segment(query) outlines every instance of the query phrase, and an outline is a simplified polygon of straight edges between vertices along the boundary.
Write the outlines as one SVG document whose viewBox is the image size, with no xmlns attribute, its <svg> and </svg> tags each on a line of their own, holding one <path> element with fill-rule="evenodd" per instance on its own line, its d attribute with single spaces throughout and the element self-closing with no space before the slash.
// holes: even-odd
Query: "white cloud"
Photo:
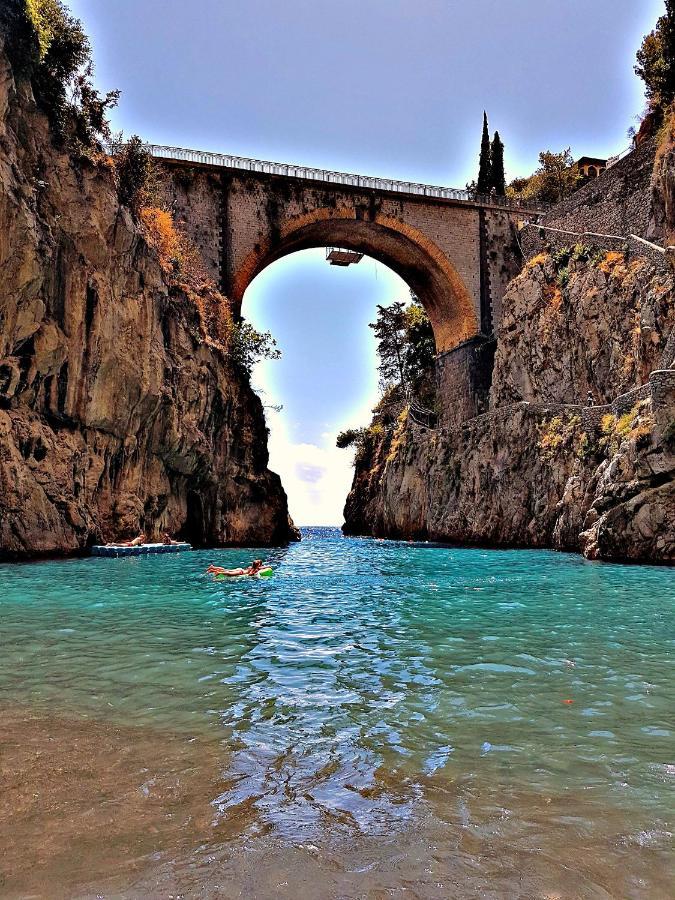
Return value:
<svg viewBox="0 0 675 900">
<path fill-rule="evenodd" d="M 270 456 L 270 468 L 279 474 L 289 499 L 290 512 L 297 525 L 341 525 L 343 521 L 342 511 L 353 477 L 353 450 L 340 450 L 335 445 L 337 431 L 323 433 L 321 445 L 309 443 L 293 443 L 289 438 L 280 413 L 268 410 L 267 415 L 270 432 L 269 446 Z"/>
<path fill-rule="evenodd" d="M 262 361 L 256 368 L 253 383 L 266 407 L 265 414 L 270 433 L 268 444 L 270 457 L 269 468 L 280 476 L 289 501 L 289 510 L 296 525 L 341 525 L 343 521 L 343 508 L 352 483 L 354 450 L 350 448 L 341 450 L 335 446 L 337 434 L 345 428 L 370 424 L 376 396 L 369 397 L 350 411 L 344 421 L 337 422 L 332 428 L 326 422 L 318 443 L 294 442 L 289 433 L 301 423 L 289 421 L 287 411 L 278 412 L 270 407 L 283 402 L 275 382 L 275 361 Z"/>
</svg>

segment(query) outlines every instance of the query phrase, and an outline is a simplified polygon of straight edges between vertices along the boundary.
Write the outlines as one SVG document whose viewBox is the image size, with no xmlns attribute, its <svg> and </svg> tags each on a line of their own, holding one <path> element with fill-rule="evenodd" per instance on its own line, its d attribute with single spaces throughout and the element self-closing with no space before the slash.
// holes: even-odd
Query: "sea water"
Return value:
<svg viewBox="0 0 675 900">
<path fill-rule="evenodd" d="M 0 896 L 103 896 L 410 897 L 672 897 L 672 817 L 675 780 L 674 572 L 667 568 L 591 563 L 578 556 L 541 551 L 463 549 L 342 537 L 336 529 L 304 529 L 302 543 L 271 551 L 233 549 L 120 559 L 99 558 L 0 566 L 0 774 L 2 778 Z M 208 564 L 240 566 L 261 555 L 275 568 L 273 578 L 215 581 L 203 572 Z"/>
</svg>

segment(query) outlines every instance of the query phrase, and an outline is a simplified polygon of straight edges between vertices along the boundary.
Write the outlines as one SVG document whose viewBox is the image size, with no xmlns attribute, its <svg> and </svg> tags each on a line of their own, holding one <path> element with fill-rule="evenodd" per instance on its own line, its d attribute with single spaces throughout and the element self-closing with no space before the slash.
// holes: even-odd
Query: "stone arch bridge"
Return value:
<svg viewBox="0 0 675 900">
<path fill-rule="evenodd" d="M 500 321 L 502 298 L 508 281 L 520 270 L 521 260 L 516 236 L 518 219 L 531 218 L 541 211 L 496 197 L 475 197 L 462 190 L 375 178 L 197 151 L 151 145 L 146 147 L 165 170 L 164 192 L 178 219 L 202 255 L 205 268 L 231 302 L 236 315 L 240 314 L 246 290 L 256 275 L 273 262 L 295 251 L 332 245 L 362 252 L 389 266 L 415 291 L 432 321 L 438 354 L 437 372 L 445 420 L 464 420 L 482 411 L 489 386 L 494 352 L 493 334 Z"/>
</svg>

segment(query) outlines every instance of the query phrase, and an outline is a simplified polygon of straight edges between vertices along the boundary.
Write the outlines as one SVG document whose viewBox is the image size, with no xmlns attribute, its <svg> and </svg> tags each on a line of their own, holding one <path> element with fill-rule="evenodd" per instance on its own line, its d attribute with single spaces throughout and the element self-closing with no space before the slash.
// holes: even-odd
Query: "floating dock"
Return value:
<svg viewBox="0 0 675 900">
<path fill-rule="evenodd" d="M 174 544 L 164 544 L 160 543 L 146 544 L 131 547 L 123 546 L 118 546 L 96 545 L 91 548 L 91 555 L 99 557 L 117 557 L 139 556 L 151 554 L 174 553 L 193 549 L 190 543 L 182 542 Z"/>
</svg>

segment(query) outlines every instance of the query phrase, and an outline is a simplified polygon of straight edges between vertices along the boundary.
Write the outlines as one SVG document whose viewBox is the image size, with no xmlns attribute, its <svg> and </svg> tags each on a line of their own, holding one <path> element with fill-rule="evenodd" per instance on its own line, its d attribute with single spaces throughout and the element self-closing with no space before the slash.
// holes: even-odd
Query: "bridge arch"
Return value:
<svg viewBox="0 0 675 900">
<path fill-rule="evenodd" d="M 255 277 L 272 263 L 296 251 L 327 246 L 338 246 L 361 252 L 385 264 L 395 272 L 410 286 L 426 309 L 432 325 L 438 353 L 449 350 L 479 333 L 480 328 L 471 295 L 451 261 L 424 233 L 399 219 L 379 213 L 370 216 L 354 217 L 354 210 L 326 207 L 322 207 L 285 220 L 268 240 L 260 241 L 247 255 L 233 275 L 230 298 L 237 310 L 241 307 L 245 292 Z"/>
</svg>

